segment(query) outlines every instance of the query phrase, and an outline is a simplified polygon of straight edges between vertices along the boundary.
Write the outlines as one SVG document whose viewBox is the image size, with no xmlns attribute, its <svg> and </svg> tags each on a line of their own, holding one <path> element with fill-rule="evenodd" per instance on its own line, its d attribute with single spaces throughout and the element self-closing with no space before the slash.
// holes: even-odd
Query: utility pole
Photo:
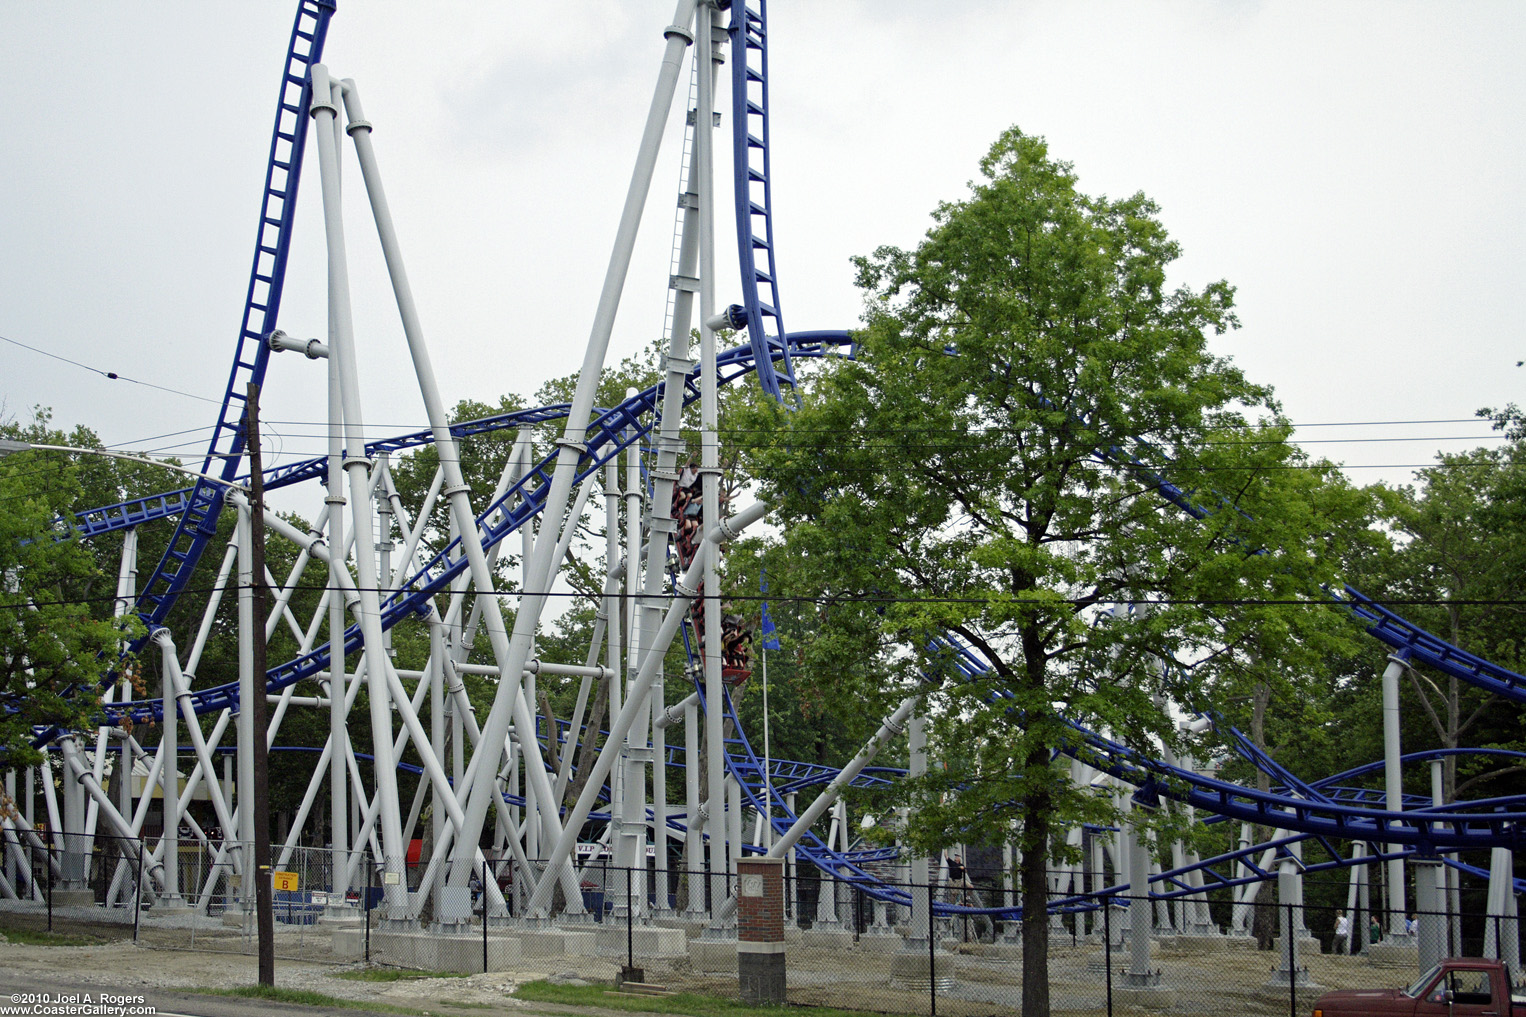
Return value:
<svg viewBox="0 0 1526 1017">
<path fill-rule="evenodd" d="M 250 468 L 251 561 L 249 570 L 253 584 L 253 630 L 250 634 L 253 657 L 254 687 L 250 702 L 240 706 L 251 711 L 254 742 L 252 749 L 254 780 L 250 804 L 253 814 L 256 918 L 258 943 L 258 980 L 261 985 L 274 986 L 274 944 L 271 851 L 269 825 L 266 680 L 267 668 L 266 619 L 268 614 L 263 517 L 263 480 L 258 418 L 260 385 L 251 381 L 247 388 L 245 416 L 245 436 Z"/>
</svg>

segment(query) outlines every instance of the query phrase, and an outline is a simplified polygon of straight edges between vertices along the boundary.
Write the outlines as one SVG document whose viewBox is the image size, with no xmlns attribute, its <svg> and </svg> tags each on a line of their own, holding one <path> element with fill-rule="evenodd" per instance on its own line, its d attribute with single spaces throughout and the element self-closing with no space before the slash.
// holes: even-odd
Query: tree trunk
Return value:
<svg viewBox="0 0 1526 1017">
<path fill-rule="evenodd" d="M 1022 1014 L 1026 1017 L 1050 1017 L 1050 991 L 1048 967 L 1049 937 L 1047 865 L 1049 850 L 1051 799 L 1046 789 L 1025 795 L 1019 873 L 1023 911 L 1022 938 Z M 1049 765 L 1049 752 L 1040 747 L 1027 759 L 1029 773 L 1041 772 Z"/>
</svg>

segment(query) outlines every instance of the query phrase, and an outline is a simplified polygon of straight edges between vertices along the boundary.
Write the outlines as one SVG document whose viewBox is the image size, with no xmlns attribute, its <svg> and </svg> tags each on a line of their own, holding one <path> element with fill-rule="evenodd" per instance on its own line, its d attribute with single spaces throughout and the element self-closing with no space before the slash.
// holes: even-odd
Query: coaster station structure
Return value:
<svg viewBox="0 0 1526 1017">
<path fill-rule="evenodd" d="M 926 939 L 934 915 L 881 877 L 887 866 L 927 865 L 890 849 L 853 848 L 842 790 L 898 777 L 871 764 L 886 741 L 909 730 L 913 772 L 927 765 L 917 697 L 907 698 L 842 768 L 758 758 L 736 720 L 723 672 L 718 566 L 722 545 L 767 513 L 760 502 L 723 517 L 717 423 L 719 385 L 752 379 L 778 400 L 798 400 L 796 362 L 853 349 L 848 332 L 784 329 L 773 233 L 765 0 L 680 0 L 663 37 L 658 77 L 572 401 L 452 425 L 433 368 L 421 314 L 413 298 L 358 86 L 321 63 L 333 3 L 301 0 L 286 54 L 248 292 L 220 414 L 196 486 L 80 513 L 73 523 L 86 538 L 124 530 L 116 610 L 141 616 L 165 677 L 160 695 L 135 701 L 125 679 L 105 689 L 106 717 L 93 738 L 63 730 L 38 732 L 53 750 L 40 775 L 51 831 L 69 831 L 54 867 L 64 881 L 80 881 L 94 831 L 108 827 L 122 856 L 107 903 L 123 897 L 140 854 L 150 889 L 164 905 L 207 906 L 225 875 L 250 873 L 253 727 L 244 704 L 262 693 L 274 704 L 266 739 L 275 748 L 290 709 L 327 709 L 329 737 L 277 867 L 292 855 L 326 785 L 335 897 L 363 882 L 361 865 L 378 860 L 386 920 L 407 925 L 429 912 L 444 930 L 463 926 L 486 842 L 508 854 L 522 919 L 555 918 L 583 922 L 579 839 L 600 828 L 614 866 L 641 868 L 650 851 L 657 887 L 670 887 L 668 842 L 681 849 L 685 870 L 711 872 L 709 892 L 695 879 L 679 908 L 724 935 L 729 923 L 728 878 L 741 852 L 761 852 L 820 869 L 829 886 L 854 885 L 882 904 L 911 908 L 913 937 Z M 1237 850 L 1205 860 L 1176 845 L 1162 869 L 1131 830 L 1070 832 L 1089 862 L 1054 874 L 1055 912 L 1095 908 L 1097 891 L 1149 888 L 1179 932 L 1211 933 L 1204 886 L 1235 886 L 1234 928 L 1243 932 L 1258 884 L 1282 874 L 1348 865 L 1353 903 L 1371 865 L 1386 864 L 1390 914 L 1406 914 L 1404 859 L 1426 863 L 1416 892 L 1433 903 L 1460 851 L 1491 850 L 1489 913 L 1515 920 L 1512 856 L 1524 807 L 1515 797 L 1453 804 L 1403 794 L 1402 770 L 1440 757 L 1399 752 L 1397 687 L 1405 667 L 1424 664 L 1518 704 L 1526 700 L 1526 678 L 1453 647 L 1349 589 L 1344 598 L 1391 653 L 1384 674 L 1385 760 L 1320 782 L 1302 782 L 1229 728 L 1228 742 L 1273 780 L 1270 793 L 1226 782 L 1189 759 L 1151 758 L 1077 724 L 1072 776 L 1142 806 L 1154 795 L 1172 796 L 1204 815 L 1242 824 Z M 299 549 L 289 576 L 264 576 L 277 595 L 262 631 L 253 620 L 250 505 L 240 481 L 245 393 L 283 350 L 296 369 L 327 371 L 328 455 L 265 470 L 265 489 L 301 487 L 322 500 L 308 532 L 267 513 L 264 526 Z M 593 401 L 685 60 L 691 72 L 662 382 L 602 410 Z M 346 138 L 353 148 L 430 427 L 367 442 L 352 319 L 340 165 Z M 603 488 L 606 578 L 594 636 L 583 661 L 539 660 L 535 637 L 584 512 Z M 278 318 L 307 145 L 315 147 L 327 247 L 328 333 L 323 341 L 292 339 Z M 181 886 L 177 838 L 142 836 L 151 797 L 105 775 L 112 754 L 147 765 L 147 782 L 162 785 L 165 832 L 187 822 L 217 859 L 203 886 Z M 671 573 L 684 411 L 699 403 L 702 537 L 682 574 Z M 716 121 L 723 70 L 730 67 L 731 186 L 740 279 L 717 279 Z M 207 687 L 195 677 L 229 578 L 237 579 L 240 681 Z M 498 431 L 517 435 L 494 492 L 471 491 L 461 472 L 458 443 Z M 695 692 L 669 707 L 662 659 L 697 597 L 708 604 L 688 674 Z M 575 803 L 563 807 L 595 682 L 609 680 L 610 721 Z M 434 443 L 440 465 L 422 504 L 404 503 L 388 457 Z M 578 683 L 575 712 L 549 730 L 537 724 L 537 682 L 554 678 Z M 215 575 L 214 591 L 193 632 L 175 633 L 165 623 L 194 577 Z M 397 625 L 424 626 L 431 652 L 421 671 L 398 670 L 387 650 Z M 137 528 L 173 520 L 174 533 L 162 558 L 138 584 Z M 284 625 L 297 637 L 299 655 L 255 675 L 252 647 Z M 374 780 L 365 782 L 350 736 L 351 706 L 367 690 Z M 434 852 L 412 889 L 404 861 L 427 802 Z M 507 596 L 494 584 L 504 542 L 519 537 L 522 592 Z M 326 571 L 326 591 L 311 618 L 294 614 L 292 596 L 312 568 Z M 398 788 L 399 755 L 410 744 L 422 761 L 417 795 L 406 809 Z M 424 528 L 439 505 L 448 508 L 452 539 L 437 554 L 425 551 Z M 492 707 L 479 719 L 465 693 L 464 673 L 496 680 Z M 210 842 L 185 805 L 205 793 L 227 838 Z M 35 832 L 28 814 L 2 820 L 12 863 Z M 667 893 L 628 895 L 642 922 L 668 912 Z M 234 534 L 214 571 L 207 557 L 224 512 L 235 515 Z M 26 873 L 7 866 L 0 894 L 37 894 Z M 939 636 L 971 677 L 986 669 L 977 653 Z M 509 908 L 495 880 L 484 881 L 488 916 L 507 920 Z M 141 744 L 119 719 L 158 722 L 159 744 Z M 1163 474 L 1154 486 L 1181 511 L 1203 515 Z M 231 739 L 238 764 L 231 795 L 215 763 Z M 558 427 L 553 453 L 537 459 L 530 428 Z M 938 915 L 977 911 L 1014 919 L 1020 910 L 1000 903 L 976 910 L 936 903 Z M 1378 768 L 1386 775 L 1382 794 L 1349 783 Z M 1314 838 L 1333 860 L 1305 864 L 1300 845 Z M 720 329 L 746 332 L 746 345 L 718 350 Z M 818 919 L 836 922 L 836 891 L 822 894 Z M 182 790 L 176 763 L 185 748 L 193 762 Z M 312 679 L 322 695 L 296 697 L 297 683 Z M 699 327 L 700 359 L 690 360 L 690 330 Z M 797 815 L 796 794 L 822 789 Z M 485 641 L 492 664 L 467 660 Z M 496 605 L 512 601 L 512 627 Z"/>
</svg>

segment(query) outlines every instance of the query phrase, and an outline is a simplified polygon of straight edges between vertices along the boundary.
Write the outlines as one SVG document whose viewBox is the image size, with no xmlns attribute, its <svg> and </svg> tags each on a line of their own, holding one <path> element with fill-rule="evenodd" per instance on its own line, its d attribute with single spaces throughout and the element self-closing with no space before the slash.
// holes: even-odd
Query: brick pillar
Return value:
<svg viewBox="0 0 1526 1017">
<path fill-rule="evenodd" d="M 784 888 L 782 859 L 745 857 L 738 860 L 737 954 L 740 995 L 743 1001 L 754 1004 L 781 1004 L 785 1003 L 786 961 L 784 937 Z"/>
</svg>

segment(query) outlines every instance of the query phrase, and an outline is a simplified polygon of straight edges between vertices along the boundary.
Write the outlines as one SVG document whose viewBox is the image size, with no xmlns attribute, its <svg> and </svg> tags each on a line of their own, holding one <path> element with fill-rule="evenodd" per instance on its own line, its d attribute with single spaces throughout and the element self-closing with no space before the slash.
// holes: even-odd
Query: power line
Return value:
<svg viewBox="0 0 1526 1017">
<path fill-rule="evenodd" d="M 221 405 L 220 401 L 161 385 L 144 381 L 94 367 L 28 344 L 0 335 L 0 339 L 8 343 L 77 367 L 111 380 L 121 380 L 216 405 Z"/>
<path fill-rule="evenodd" d="M 990 596 L 898 596 L 847 594 L 811 596 L 770 593 L 721 593 L 717 599 L 732 602 L 790 603 L 832 607 L 847 604 L 964 604 L 990 606 L 1043 608 L 1060 604 L 1090 606 L 1122 605 L 1223 607 L 1242 606 L 1312 607 L 1349 609 L 1352 604 L 1334 599 L 1262 598 L 1100 598 L 1078 597 L 1023 601 L 1001 599 L 1012 595 L 995 590 Z M 1421 606 L 1449 607 L 1470 606 L 1477 607 L 1526 606 L 1526 598 L 1474 598 L 1453 600 L 1429 597 L 1404 597 L 1372 601 L 1382 607 Z M 32 606 L 77 606 L 113 603 L 120 599 L 113 593 L 84 597 L 0 603 L 0 608 L 23 609 Z M 493 596 L 543 596 L 549 598 L 603 600 L 603 594 L 580 591 L 552 591 L 533 594 L 518 590 L 495 590 Z M 227 593 L 254 587 L 231 582 L 220 585 L 182 588 L 181 594 Z M 385 597 L 405 592 L 388 588 L 365 588 L 346 586 L 343 591 L 372 592 Z M 297 584 L 290 588 L 298 592 L 324 592 L 334 588 L 326 584 Z M 650 595 L 650 599 L 671 601 L 681 597 L 675 591 Z M 279 583 L 274 589 L 287 589 Z M 446 588 L 436 594 L 450 593 Z"/>
</svg>

